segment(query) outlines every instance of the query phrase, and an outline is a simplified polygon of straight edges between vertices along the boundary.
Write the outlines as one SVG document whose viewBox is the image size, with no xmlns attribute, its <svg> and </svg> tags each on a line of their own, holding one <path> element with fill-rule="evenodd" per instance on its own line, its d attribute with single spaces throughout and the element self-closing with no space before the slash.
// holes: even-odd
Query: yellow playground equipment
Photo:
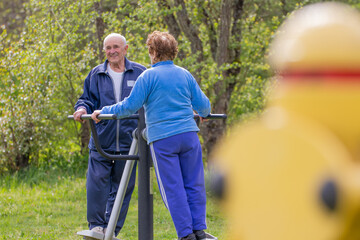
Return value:
<svg viewBox="0 0 360 240">
<path fill-rule="evenodd" d="M 221 175 L 224 183 L 222 201 L 228 221 L 228 240 L 353 240 L 360 239 L 360 13 L 347 5 L 334 2 L 324 2 L 306 6 L 290 15 L 277 32 L 270 48 L 269 61 L 276 75 L 278 85 L 271 96 L 263 115 L 257 120 L 232 128 L 230 133 L 216 149 L 212 159 L 217 173 Z"/>
</svg>

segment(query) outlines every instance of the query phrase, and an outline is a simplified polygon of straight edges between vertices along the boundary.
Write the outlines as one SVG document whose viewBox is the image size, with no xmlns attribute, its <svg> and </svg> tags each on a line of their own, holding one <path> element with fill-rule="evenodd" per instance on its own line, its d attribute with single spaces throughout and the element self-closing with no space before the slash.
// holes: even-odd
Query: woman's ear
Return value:
<svg viewBox="0 0 360 240">
<path fill-rule="evenodd" d="M 156 52 L 154 51 L 153 50 L 151 54 L 149 50 L 149 55 L 151 62 L 152 65 L 156 63 L 157 62 L 156 57 Z"/>
</svg>

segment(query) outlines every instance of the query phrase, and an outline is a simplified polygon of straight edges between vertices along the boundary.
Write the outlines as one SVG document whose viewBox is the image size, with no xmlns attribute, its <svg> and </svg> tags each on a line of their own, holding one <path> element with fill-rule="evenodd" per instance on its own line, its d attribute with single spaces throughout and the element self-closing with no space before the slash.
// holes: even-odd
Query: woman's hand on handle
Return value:
<svg viewBox="0 0 360 240">
<path fill-rule="evenodd" d="M 91 118 L 97 123 L 101 121 L 101 119 L 100 121 L 97 117 L 100 113 L 101 115 L 101 110 L 96 110 L 91 114 Z"/>
</svg>

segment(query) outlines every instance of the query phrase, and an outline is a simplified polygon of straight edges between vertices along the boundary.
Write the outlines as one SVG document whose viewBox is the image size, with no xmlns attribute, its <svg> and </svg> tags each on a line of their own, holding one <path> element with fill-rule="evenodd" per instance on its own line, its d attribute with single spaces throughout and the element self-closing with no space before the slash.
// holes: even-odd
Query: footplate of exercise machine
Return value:
<svg viewBox="0 0 360 240">
<path fill-rule="evenodd" d="M 100 233 L 88 230 L 84 230 L 76 233 L 78 234 L 76 235 L 80 235 L 83 236 L 85 240 L 103 240 L 105 238 L 105 234 Z M 115 237 L 113 237 L 112 240 L 121 240 Z"/>
</svg>

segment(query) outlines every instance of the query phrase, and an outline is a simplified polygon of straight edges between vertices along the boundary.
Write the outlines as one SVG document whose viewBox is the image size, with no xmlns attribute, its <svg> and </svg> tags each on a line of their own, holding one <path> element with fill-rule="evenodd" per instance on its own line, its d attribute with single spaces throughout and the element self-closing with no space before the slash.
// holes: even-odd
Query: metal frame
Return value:
<svg viewBox="0 0 360 240">
<path fill-rule="evenodd" d="M 89 230 L 80 231 L 76 234 L 83 236 L 88 240 L 100 239 L 109 240 L 117 240 L 113 235 L 119 215 L 127 186 L 136 159 L 139 160 L 138 169 L 138 240 L 153 240 L 153 200 L 151 172 L 152 164 L 150 151 L 146 141 L 146 128 L 145 121 L 144 110 L 142 107 L 138 112 L 140 113 L 122 119 L 138 119 L 138 128 L 133 131 L 133 141 L 130 148 L 129 155 L 114 155 L 106 153 L 102 148 L 98 138 L 94 122 L 91 118 L 91 114 L 85 114 L 80 117 L 84 120 L 89 120 L 92 134 L 97 151 L 104 157 L 111 160 L 127 160 L 124 170 L 109 221 L 106 234 L 97 233 Z M 97 119 L 106 120 L 115 120 L 120 119 L 112 114 L 100 114 Z M 208 119 L 225 119 L 228 117 L 224 114 L 211 114 L 205 118 Z M 73 115 L 69 115 L 67 119 L 74 119 Z M 199 119 L 199 115 L 194 115 L 194 119 Z"/>
</svg>

